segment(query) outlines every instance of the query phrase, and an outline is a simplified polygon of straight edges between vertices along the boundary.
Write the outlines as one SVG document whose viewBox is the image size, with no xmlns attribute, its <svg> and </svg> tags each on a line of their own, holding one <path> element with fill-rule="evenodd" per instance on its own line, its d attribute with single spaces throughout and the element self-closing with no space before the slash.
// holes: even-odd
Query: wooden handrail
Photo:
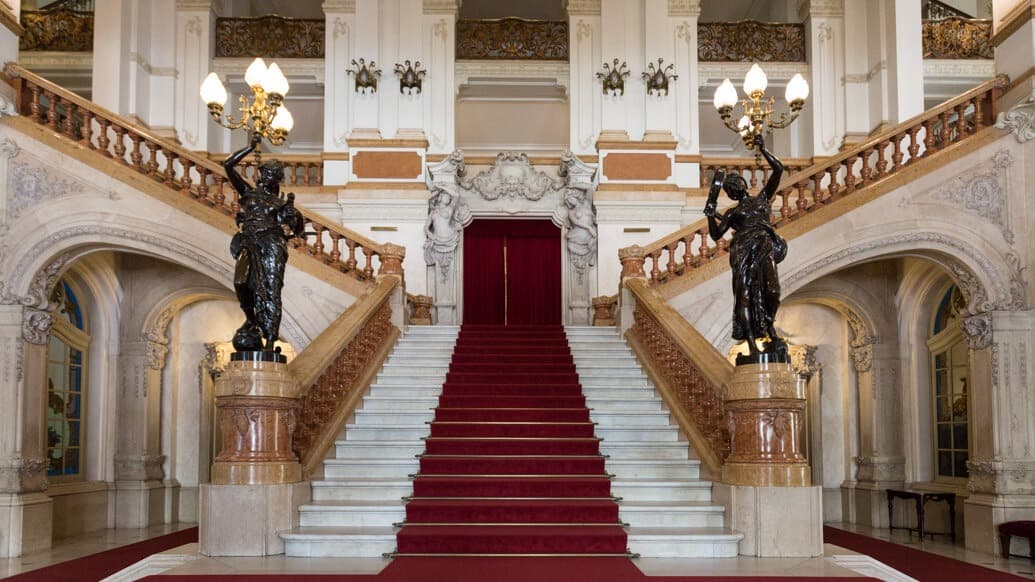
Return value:
<svg viewBox="0 0 1035 582">
<path fill-rule="evenodd" d="M 772 224 L 778 229 L 804 216 L 898 173 L 902 169 L 958 143 L 992 125 L 997 109 L 997 100 L 1009 81 L 1001 75 L 902 123 L 896 125 L 865 142 L 784 178 L 773 198 L 775 217 Z M 710 241 L 706 219 L 701 219 L 648 245 L 644 249 L 650 267 L 646 276 L 656 285 L 671 282 L 724 255 L 728 247 L 728 238 L 714 243 Z"/>
<path fill-rule="evenodd" d="M 226 216 L 234 217 L 239 209 L 238 194 L 228 183 L 224 169 L 205 155 L 190 151 L 137 125 L 133 122 L 79 96 L 13 63 L 9 63 L 4 72 L 19 94 L 16 101 L 19 114 L 65 138 L 118 163 L 130 167 L 190 199 Z M 368 284 L 373 281 L 376 258 L 384 269 L 385 246 L 299 206 L 304 222 L 304 236 L 293 240 L 291 248 L 325 266 Z M 392 252 L 405 252 L 396 246 Z"/>
<path fill-rule="evenodd" d="M 402 281 L 397 277 L 382 277 L 371 292 L 355 302 L 317 337 L 289 365 L 289 370 L 305 389 L 294 435 L 294 448 L 301 461 L 304 474 L 308 477 L 318 472 L 327 450 L 332 446 L 390 353 L 401 332 L 391 322 L 392 307 L 390 299 Z"/>
<path fill-rule="evenodd" d="M 635 303 L 633 325 L 626 333 L 626 337 L 684 433 L 712 475 L 717 476 L 731 446 L 724 405 L 724 389 L 733 374 L 733 366 L 691 325 L 677 312 L 642 278 L 629 278 L 623 283 L 630 292 Z"/>
</svg>

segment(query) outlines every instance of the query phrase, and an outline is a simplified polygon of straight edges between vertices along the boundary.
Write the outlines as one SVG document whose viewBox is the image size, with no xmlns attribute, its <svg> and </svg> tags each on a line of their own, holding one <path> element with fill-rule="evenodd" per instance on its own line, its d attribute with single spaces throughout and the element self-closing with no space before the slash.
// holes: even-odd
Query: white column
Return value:
<svg viewBox="0 0 1035 582">
<path fill-rule="evenodd" d="M 200 84 L 210 71 L 214 45 L 214 26 L 216 16 L 212 0 L 192 0 L 176 2 L 175 34 L 176 68 L 180 77 L 176 80 L 175 103 L 175 129 L 180 142 L 188 149 L 200 151 L 221 151 L 221 128 L 211 121 L 206 106 L 199 97 Z"/>
<path fill-rule="evenodd" d="M 422 33 L 425 45 L 422 64 L 429 72 L 424 82 L 423 107 L 423 131 L 429 143 L 428 152 L 436 154 L 447 154 L 455 150 L 455 97 L 454 93 L 455 75 L 455 27 L 457 12 L 457 0 L 433 1 L 425 0 L 423 4 L 424 22 Z"/>
<path fill-rule="evenodd" d="M 18 62 L 18 55 L 19 39 L 23 31 L 20 25 L 20 0 L 0 0 L 0 31 L 0 62 Z"/>
<path fill-rule="evenodd" d="M 165 361 L 164 347 L 145 340 L 123 341 L 120 362 L 120 377 L 117 406 L 118 423 L 115 464 L 116 494 L 116 527 L 138 528 L 162 522 L 164 515 L 163 466 L 164 456 L 159 454 L 160 432 L 161 379 Z"/>
<path fill-rule="evenodd" d="M 674 118 L 674 135 L 677 143 L 676 150 L 675 180 L 679 187 L 697 187 L 700 182 L 700 165 L 697 159 L 700 155 L 700 115 L 699 92 L 700 81 L 697 45 L 697 27 L 701 9 L 699 0 L 692 0 L 684 3 L 669 3 L 667 28 L 665 36 L 672 44 L 672 62 L 679 77 L 672 88 L 672 114 Z"/>
<path fill-rule="evenodd" d="M 133 99 L 129 112 L 156 134 L 171 139 L 176 139 L 175 123 L 176 67 L 175 28 L 168 25 L 176 19 L 176 4 L 159 0 L 138 2 L 136 21 L 139 31 L 134 35 L 133 50 L 130 54 L 130 86 L 133 90 Z"/>
<path fill-rule="evenodd" d="M 127 0 L 96 0 L 94 12 L 94 31 L 92 87 L 92 100 L 99 105 L 119 114 L 128 114 L 132 99 L 131 94 L 130 57 L 134 28 L 134 2 Z"/>
<path fill-rule="evenodd" d="M 378 129 L 382 138 L 396 138 L 400 126 L 399 111 L 402 98 L 400 91 L 399 76 L 394 72 L 395 64 L 401 64 L 405 57 L 400 52 L 401 22 L 401 3 L 407 0 L 378 0 L 380 16 L 376 33 L 379 47 L 379 62 L 383 71 L 377 95 L 379 106 Z M 365 21 L 361 16 L 357 21 L 365 25 Z"/>
<path fill-rule="evenodd" d="M 920 114 L 924 111 L 923 61 L 921 13 L 919 3 L 914 0 L 885 0 L 884 27 L 886 38 L 886 51 L 888 86 L 888 122 L 893 125 Z"/>
<path fill-rule="evenodd" d="M 624 93 L 603 96 L 602 121 L 602 132 L 609 139 L 640 141 L 643 137 L 645 126 L 644 114 L 645 96 L 644 83 L 639 76 L 646 64 L 644 41 L 645 17 L 645 0 L 601 0 L 601 49 L 602 61 L 613 67 L 616 58 L 620 67 L 625 62 L 629 74 L 624 83 Z M 601 70 L 602 62 L 596 64 L 597 71 Z M 598 81 L 597 90 L 602 90 Z"/>
<path fill-rule="evenodd" d="M 845 130 L 844 115 L 845 92 L 842 80 L 844 68 L 844 8 L 842 0 L 801 0 L 799 4 L 800 16 L 805 19 L 808 69 L 808 78 L 811 88 L 809 102 L 803 116 L 806 128 L 811 121 L 811 151 L 805 153 L 814 156 L 831 156 L 837 153 L 843 142 Z"/>
<path fill-rule="evenodd" d="M 1001 126 L 1015 132 L 1022 142 L 1030 140 L 1030 132 L 1018 131 L 1029 126 L 1035 115 L 1035 81 L 1031 74 L 1035 61 L 1035 19 L 1028 0 L 993 0 L 993 44 L 996 48 L 995 53 L 996 73 L 1008 75 L 1013 84 L 1000 100 L 1000 109 L 1011 109 L 1007 122 Z"/>
<path fill-rule="evenodd" d="M 569 59 L 570 149 L 577 154 L 596 154 L 595 145 L 601 129 L 602 107 L 602 97 L 600 85 L 595 76 L 602 63 L 601 48 L 601 0 L 569 0 L 567 7 L 569 18 Z"/>
<path fill-rule="evenodd" d="M 357 58 L 353 51 L 354 35 L 356 31 L 355 0 L 326 0 L 323 5 L 326 23 L 325 51 L 324 124 L 324 185 L 345 185 L 351 173 L 350 164 L 347 158 L 348 147 L 347 138 L 351 131 L 352 111 L 354 96 L 354 79 L 346 72 L 351 66 L 351 60 Z"/>
<path fill-rule="evenodd" d="M 870 131 L 883 120 L 883 113 L 880 107 L 880 99 L 876 99 L 878 107 L 876 116 L 871 115 L 870 84 L 880 71 L 880 28 L 868 20 L 868 13 L 872 11 L 879 14 L 879 5 L 875 3 L 848 2 L 844 8 L 844 20 L 853 24 L 845 28 L 845 64 L 844 75 L 845 97 L 845 144 L 860 143 L 866 140 Z M 871 49 L 876 49 L 877 59 L 871 59 Z"/>
</svg>

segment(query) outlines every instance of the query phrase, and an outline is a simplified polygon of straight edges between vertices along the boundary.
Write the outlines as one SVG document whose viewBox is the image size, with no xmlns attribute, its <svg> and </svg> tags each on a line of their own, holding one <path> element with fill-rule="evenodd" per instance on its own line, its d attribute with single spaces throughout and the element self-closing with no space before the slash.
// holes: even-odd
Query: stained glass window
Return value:
<svg viewBox="0 0 1035 582">
<path fill-rule="evenodd" d="M 83 451 L 85 376 L 84 370 L 89 339 L 85 332 L 84 314 L 76 294 L 68 283 L 62 280 L 56 286 L 51 298 L 58 307 L 49 343 L 48 355 L 47 406 L 46 410 L 48 478 L 68 477 L 73 479 L 81 476 L 84 466 Z"/>
<path fill-rule="evenodd" d="M 932 355 L 932 385 L 935 469 L 936 478 L 963 479 L 969 477 L 967 462 L 969 458 L 969 355 L 958 325 L 964 301 L 957 288 L 953 286 L 945 293 L 934 312 L 929 345 Z"/>
</svg>

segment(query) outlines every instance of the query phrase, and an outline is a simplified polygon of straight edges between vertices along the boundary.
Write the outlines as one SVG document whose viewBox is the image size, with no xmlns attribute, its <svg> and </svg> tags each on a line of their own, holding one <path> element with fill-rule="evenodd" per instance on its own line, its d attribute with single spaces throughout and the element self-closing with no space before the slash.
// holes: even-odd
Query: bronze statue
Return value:
<svg viewBox="0 0 1035 582">
<path fill-rule="evenodd" d="M 731 228 L 735 231 L 729 245 L 729 252 L 733 283 L 734 305 L 732 338 L 748 342 L 749 355 L 737 357 L 737 364 L 773 361 L 788 361 L 786 343 L 775 333 L 774 322 L 780 301 L 780 287 L 777 266 L 787 256 L 787 242 L 776 233 L 771 223 L 771 200 L 778 187 L 783 171 L 783 164 L 766 148 L 762 135 L 756 135 L 753 143 L 772 168 L 772 173 L 759 195 L 750 196 L 745 179 L 735 173 L 727 176 L 722 169 L 716 171 L 704 210 L 708 221 L 711 238 L 717 241 Z M 724 189 L 729 197 L 737 203 L 717 218 L 717 199 L 720 187 Z M 762 340 L 764 346 L 759 346 L 756 340 Z"/>
<path fill-rule="evenodd" d="M 280 161 L 272 160 L 259 164 L 257 184 L 252 188 L 234 168 L 249 154 L 256 150 L 262 138 L 259 134 L 252 133 L 249 145 L 228 157 L 223 164 L 230 182 L 239 194 L 239 210 L 236 216 L 236 223 L 240 229 L 232 238 L 230 246 L 231 255 L 236 259 L 234 279 L 235 290 L 246 320 L 234 335 L 233 344 L 237 352 L 260 352 L 250 357 L 271 361 L 284 361 L 275 345 L 278 338 L 282 312 L 281 293 L 288 254 L 287 240 L 303 234 L 303 218 L 294 205 L 294 194 L 284 195 L 279 189 L 285 175 Z"/>
</svg>

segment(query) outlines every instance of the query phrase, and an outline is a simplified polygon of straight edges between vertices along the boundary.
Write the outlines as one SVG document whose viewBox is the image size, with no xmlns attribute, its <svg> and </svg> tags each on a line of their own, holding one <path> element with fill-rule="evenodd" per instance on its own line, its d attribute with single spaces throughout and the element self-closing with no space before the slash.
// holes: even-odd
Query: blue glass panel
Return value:
<svg viewBox="0 0 1035 582">
<path fill-rule="evenodd" d="M 71 288 L 66 282 L 62 281 L 62 283 L 66 297 L 66 303 L 65 310 L 69 319 L 69 321 L 79 329 L 83 329 L 83 319 L 81 309 L 77 298 Z"/>
<path fill-rule="evenodd" d="M 954 474 L 957 477 L 969 477 L 969 471 L 966 465 L 969 455 L 967 452 L 957 452 L 953 454 Z"/>
<path fill-rule="evenodd" d="M 73 449 L 67 449 L 64 458 L 64 475 L 75 475 L 79 473 L 79 451 L 78 447 Z"/>
<path fill-rule="evenodd" d="M 943 476 L 953 476 L 952 452 L 939 451 L 937 457 L 938 475 Z"/>
<path fill-rule="evenodd" d="M 81 395 L 78 393 L 73 393 L 68 395 L 68 403 L 66 406 L 65 416 L 70 420 L 77 420 L 81 418 Z"/>
<path fill-rule="evenodd" d="M 59 454 L 56 459 L 54 449 L 48 449 L 48 460 L 49 462 L 47 472 L 47 476 L 56 476 L 61 474 L 62 466 L 62 459 Z"/>
<path fill-rule="evenodd" d="M 82 363 L 82 351 L 72 348 L 69 351 L 69 360 L 72 365 L 80 366 Z"/>
<path fill-rule="evenodd" d="M 954 287 L 950 287 L 940 302 L 935 314 L 932 329 L 932 335 L 936 335 L 941 331 L 945 329 L 952 315 L 952 310 L 951 300 Z"/>
<path fill-rule="evenodd" d="M 81 422 L 77 421 L 68 421 L 69 433 L 69 440 L 68 442 L 69 446 L 79 447 L 80 443 Z"/>
</svg>

